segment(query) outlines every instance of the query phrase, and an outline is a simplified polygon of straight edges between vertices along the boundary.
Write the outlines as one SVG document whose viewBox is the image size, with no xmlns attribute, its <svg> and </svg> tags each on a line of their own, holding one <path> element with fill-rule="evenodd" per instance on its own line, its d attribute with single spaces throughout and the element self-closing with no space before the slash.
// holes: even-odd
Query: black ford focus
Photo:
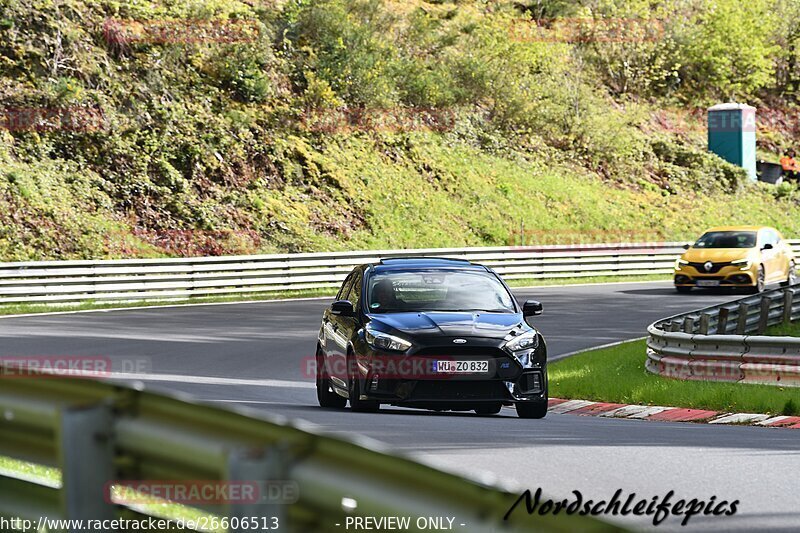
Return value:
<svg viewBox="0 0 800 533">
<path fill-rule="evenodd" d="M 343 408 L 348 400 L 353 411 L 376 411 L 383 404 L 439 410 L 474 411 L 480 414 L 496 414 L 505 405 L 514 405 L 521 418 L 543 418 L 547 412 L 547 358 L 544 338 L 525 321 L 543 310 L 540 303 L 528 300 L 521 308 L 504 282 L 489 268 L 462 260 L 431 258 L 384 259 L 379 263 L 358 266 L 348 275 L 332 305 L 325 311 L 318 339 L 316 358 L 318 400 L 322 407 Z"/>
</svg>

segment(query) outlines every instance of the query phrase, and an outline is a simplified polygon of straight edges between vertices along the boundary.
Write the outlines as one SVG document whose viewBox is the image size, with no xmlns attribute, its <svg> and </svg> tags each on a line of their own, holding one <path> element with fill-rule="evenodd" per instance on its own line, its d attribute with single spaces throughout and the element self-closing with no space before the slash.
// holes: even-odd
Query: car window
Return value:
<svg viewBox="0 0 800 533">
<path fill-rule="evenodd" d="M 779 242 L 779 238 L 776 232 L 772 230 L 767 230 L 768 241 L 770 244 L 777 245 Z"/>
<path fill-rule="evenodd" d="M 495 277 L 485 272 L 452 271 L 442 270 L 417 270 L 411 271 L 382 273 L 372 276 L 369 281 L 368 304 L 371 313 L 386 313 L 420 311 L 442 311 L 461 312 L 466 311 L 507 312 L 516 312 L 513 298 L 503 284 Z"/>
<path fill-rule="evenodd" d="M 355 310 L 358 310 L 360 302 L 361 296 L 361 283 L 363 278 L 361 272 L 357 272 L 353 277 L 353 282 L 350 288 L 347 299 L 352 303 Z"/>
<path fill-rule="evenodd" d="M 705 233 L 694 245 L 695 248 L 751 248 L 756 246 L 757 236 L 756 232 L 750 231 L 716 231 Z"/>
<path fill-rule="evenodd" d="M 345 299 L 350 289 L 354 276 L 354 272 L 349 274 L 343 283 L 342 286 L 336 296 L 336 300 L 340 300 Z"/>
</svg>

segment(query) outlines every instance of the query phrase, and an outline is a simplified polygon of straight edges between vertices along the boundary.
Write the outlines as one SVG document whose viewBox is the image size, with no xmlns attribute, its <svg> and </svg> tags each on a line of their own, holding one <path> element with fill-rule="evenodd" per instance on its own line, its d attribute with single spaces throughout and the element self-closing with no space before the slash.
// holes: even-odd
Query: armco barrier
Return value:
<svg viewBox="0 0 800 533">
<path fill-rule="evenodd" d="M 0 379 L 0 455 L 60 468 L 61 482 L 44 482 L 5 471 L 0 476 L 0 517 L 29 519 L 37 523 L 38 518 L 99 520 L 119 518 L 147 520 L 151 509 L 108 497 L 108 482 L 155 480 L 243 483 L 270 481 L 297 487 L 291 500 L 213 502 L 195 507 L 230 520 L 229 532 L 268 530 L 264 527 L 252 528 L 252 519 L 279 519 L 279 531 L 343 531 L 347 516 L 455 517 L 460 531 L 608 531 L 620 529 L 584 517 L 528 515 L 522 508 L 506 522 L 502 519 L 519 495 L 387 454 L 373 444 L 351 442 L 325 436 L 283 421 L 198 404 L 180 399 L 96 381 L 25 375 L 21 378 Z"/>
<path fill-rule="evenodd" d="M 767 384 L 786 386 L 800 386 L 800 338 L 762 336 L 767 327 L 800 319 L 800 284 L 782 289 L 777 289 L 731 302 L 665 318 L 649 326 L 648 331 L 646 368 L 653 373 L 679 379 L 721 381 Z"/>
<path fill-rule="evenodd" d="M 355 265 L 387 258 L 419 256 L 463 258 L 491 266 L 506 279 L 538 278 L 542 279 L 670 273 L 683 243 L 600 244 L 559 246 L 382 250 L 358 252 L 312 253 L 217 257 L 86 261 L 59 261 L 0 263 L 0 305 L 21 303 L 152 299 L 241 294 L 281 290 L 337 287 Z"/>
<path fill-rule="evenodd" d="M 0 304 L 183 298 L 244 294 L 283 290 L 329 288 L 338 287 L 354 266 L 387 258 L 418 256 L 463 258 L 490 266 L 506 279 L 550 279 L 598 276 L 620 276 L 672 273 L 675 259 L 683 251 L 681 242 L 625 243 L 515 247 L 452 248 L 319 253 L 277 254 L 271 255 L 89 261 L 56 261 L 0 263 Z M 800 241 L 791 241 L 796 250 L 800 249 Z"/>
</svg>

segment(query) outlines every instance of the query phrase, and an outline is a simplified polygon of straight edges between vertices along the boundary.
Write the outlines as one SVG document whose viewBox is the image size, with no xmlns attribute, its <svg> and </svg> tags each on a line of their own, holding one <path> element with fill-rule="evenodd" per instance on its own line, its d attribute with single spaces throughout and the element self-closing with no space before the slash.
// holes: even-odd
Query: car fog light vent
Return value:
<svg viewBox="0 0 800 533">
<path fill-rule="evenodd" d="M 526 373 L 521 377 L 519 387 L 519 393 L 526 394 L 538 393 L 542 391 L 542 381 L 541 374 L 537 372 L 532 373 Z"/>
<path fill-rule="evenodd" d="M 379 381 L 379 375 L 377 374 L 375 375 L 374 375 L 371 381 L 370 388 L 371 392 L 377 390 Z"/>
</svg>

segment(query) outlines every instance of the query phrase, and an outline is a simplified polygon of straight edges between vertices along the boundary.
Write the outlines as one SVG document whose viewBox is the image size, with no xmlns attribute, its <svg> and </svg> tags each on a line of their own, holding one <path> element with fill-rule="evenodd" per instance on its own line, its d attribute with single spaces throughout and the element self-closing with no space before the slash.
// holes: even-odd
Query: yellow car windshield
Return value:
<svg viewBox="0 0 800 533">
<path fill-rule="evenodd" d="M 703 235 L 694 245 L 695 248 L 751 248 L 755 247 L 757 239 L 756 232 L 748 231 L 721 231 L 717 232 L 709 232 Z"/>
</svg>

